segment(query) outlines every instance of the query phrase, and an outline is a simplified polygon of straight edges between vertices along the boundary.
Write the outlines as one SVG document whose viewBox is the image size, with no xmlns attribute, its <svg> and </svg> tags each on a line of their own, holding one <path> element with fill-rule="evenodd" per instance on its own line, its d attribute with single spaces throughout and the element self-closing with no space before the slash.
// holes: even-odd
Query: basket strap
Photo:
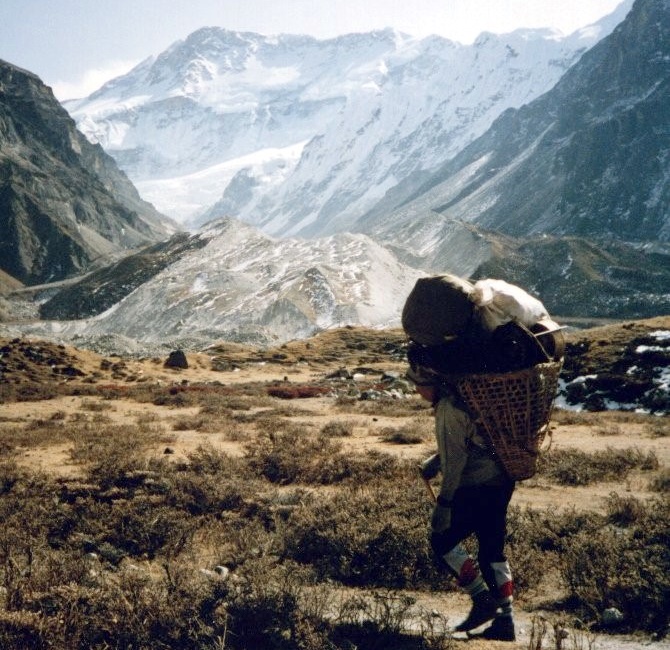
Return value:
<svg viewBox="0 0 670 650">
<path fill-rule="evenodd" d="M 531 331 L 527 326 L 518 319 L 514 319 L 514 323 L 522 330 L 527 334 L 529 342 L 531 341 L 536 350 L 540 355 L 546 362 L 550 362 L 552 359 L 548 354 L 544 347 L 537 338 L 536 334 Z"/>
</svg>

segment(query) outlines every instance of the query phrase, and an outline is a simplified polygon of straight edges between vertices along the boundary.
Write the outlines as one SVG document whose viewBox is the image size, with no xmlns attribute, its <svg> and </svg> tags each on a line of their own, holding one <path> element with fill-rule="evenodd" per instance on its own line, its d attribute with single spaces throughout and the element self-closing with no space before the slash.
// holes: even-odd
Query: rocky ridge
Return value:
<svg viewBox="0 0 670 650">
<path fill-rule="evenodd" d="M 129 250 L 166 238 L 178 228 L 174 223 L 141 198 L 132 184 L 110 156 L 98 145 L 93 145 L 77 130 L 74 122 L 38 76 L 0 60 L 0 269 L 25 285 L 57 280 L 86 271 L 93 265 L 123 255 Z"/>
</svg>

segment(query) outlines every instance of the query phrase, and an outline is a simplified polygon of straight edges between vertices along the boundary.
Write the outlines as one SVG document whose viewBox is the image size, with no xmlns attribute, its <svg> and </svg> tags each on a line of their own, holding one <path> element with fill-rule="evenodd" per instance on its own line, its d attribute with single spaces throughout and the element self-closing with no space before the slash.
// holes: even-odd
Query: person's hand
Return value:
<svg viewBox="0 0 670 650">
<path fill-rule="evenodd" d="M 439 503 L 434 506 L 431 521 L 431 526 L 434 533 L 441 533 L 447 530 L 451 524 L 451 506 L 440 505 Z"/>
<path fill-rule="evenodd" d="M 437 475 L 440 470 L 440 459 L 438 454 L 434 454 L 428 458 L 423 461 L 419 466 L 419 470 L 423 479 L 428 481 L 432 479 Z"/>
</svg>

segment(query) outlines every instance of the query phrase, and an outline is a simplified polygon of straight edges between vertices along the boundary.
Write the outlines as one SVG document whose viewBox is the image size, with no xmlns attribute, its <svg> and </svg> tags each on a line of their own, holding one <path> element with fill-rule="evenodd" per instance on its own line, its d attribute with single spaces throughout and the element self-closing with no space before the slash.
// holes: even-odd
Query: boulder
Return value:
<svg viewBox="0 0 670 650">
<path fill-rule="evenodd" d="M 185 353 L 181 350 L 175 350 L 170 353 L 167 359 L 164 364 L 164 367 L 169 368 L 175 368 L 184 369 L 188 368 L 188 362 Z"/>
</svg>

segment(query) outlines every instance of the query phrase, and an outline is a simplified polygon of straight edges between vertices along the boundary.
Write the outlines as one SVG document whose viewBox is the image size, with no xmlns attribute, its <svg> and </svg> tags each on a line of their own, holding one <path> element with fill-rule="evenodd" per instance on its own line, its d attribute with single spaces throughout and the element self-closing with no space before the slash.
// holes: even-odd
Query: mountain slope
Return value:
<svg viewBox="0 0 670 650">
<path fill-rule="evenodd" d="M 310 241 L 299 239 L 274 239 L 241 222 L 226 219 L 211 223 L 197 235 L 176 237 L 171 245 L 158 247 L 123 261 L 107 271 L 93 274 L 44 305 L 44 315 L 50 317 L 80 318 L 97 312 L 95 317 L 78 320 L 18 325 L 21 331 L 31 335 L 56 336 L 64 340 L 98 341 L 113 337 L 125 349 L 177 344 L 188 347 L 202 347 L 218 339 L 265 344 L 306 337 L 322 329 L 352 324 L 378 327 L 398 324 L 402 304 L 421 272 L 400 264 L 391 253 L 364 235 L 342 234 Z"/>
<path fill-rule="evenodd" d="M 97 315 L 111 308 L 130 293 L 186 254 L 206 246 L 207 240 L 184 233 L 178 233 L 166 241 L 145 248 L 136 253 L 127 255 L 115 263 L 92 272 L 79 281 L 60 290 L 56 294 L 39 305 L 39 314 L 42 319 L 71 320 L 82 319 Z"/>
<path fill-rule="evenodd" d="M 63 278 L 84 271 L 99 258 L 110 258 L 132 248 L 166 238 L 177 226 L 140 198 L 135 188 L 101 147 L 91 144 L 76 129 L 74 122 L 37 76 L 0 60 L 0 269 L 26 284 L 34 284 Z"/>
<path fill-rule="evenodd" d="M 193 223 L 226 215 L 237 217 L 276 235 L 314 236 L 345 230 L 382 198 L 385 192 L 407 177 L 422 179 L 483 132 L 506 108 L 523 105 L 552 87 L 577 58 L 622 19 L 629 4 L 627 0 L 615 14 L 591 28 L 562 38 L 542 30 L 523 30 L 504 36 L 482 35 L 473 46 L 463 46 L 438 37 L 416 40 L 389 30 L 363 34 L 351 34 L 324 41 L 301 36 L 282 35 L 271 37 L 204 27 L 83 100 L 65 104 L 89 139 L 100 143 L 123 167 L 143 194 L 168 213 Z"/>
<path fill-rule="evenodd" d="M 505 245 L 495 247 L 491 256 L 477 267 L 473 278 L 505 278 L 518 284 L 541 298 L 550 313 L 566 316 L 581 316 L 593 318 L 645 318 L 670 313 L 670 300 L 666 291 L 670 283 L 670 246 L 633 246 L 612 240 L 598 243 L 576 237 L 544 237 L 506 239 Z"/>
<path fill-rule="evenodd" d="M 398 189 L 361 221 L 361 230 L 372 232 L 387 228 L 387 236 L 393 236 L 385 225 L 408 221 L 421 211 L 432 210 L 450 219 L 464 220 L 512 235 L 551 233 L 595 237 L 611 237 L 625 241 L 670 240 L 670 191 L 668 154 L 670 150 L 670 2 L 666 0 L 637 0 L 625 21 L 580 59 L 551 91 L 522 108 L 506 112 L 496 120 L 490 129 L 440 170 L 420 188 Z"/>
</svg>

